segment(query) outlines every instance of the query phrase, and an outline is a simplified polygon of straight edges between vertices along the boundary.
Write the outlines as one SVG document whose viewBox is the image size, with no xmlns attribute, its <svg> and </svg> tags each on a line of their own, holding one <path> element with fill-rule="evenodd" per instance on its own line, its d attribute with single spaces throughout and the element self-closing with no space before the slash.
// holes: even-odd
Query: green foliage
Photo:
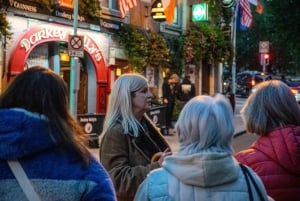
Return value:
<svg viewBox="0 0 300 201">
<path fill-rule="evenodd" d="M 126 56 L 130 65 L 134 68 L 135 71 L 140 72 L 144 72 L 147 62 L 146 64 L 147 51 L 148 51 L 147 45 L 147 41 L 145 35 L 139 30 L 131 25 L 123 24 L 123 25 L 119 32 L 118 31 L 117 39 L 120 44 L 120 46 L 124 49 L 124 53 Z"/>
<path fill-rule="evenodd" d="M 150 66 L 157 67 L 165 67 L 169 65 L 169 50 L 165 39 L 161 34 L 153 32 L 148 32 L 147 35 L 147 44 L 148 42 L 147 49 L 148 49 L 147 56 L 147 62 Z"/>
<path fill-rule="evenodd" d="M 146 66 L 158 67 L 159 68 L 166 67 L 169 62 L 169 50 L 166 41 L 163 36 L 158 33 L 152 32 L 151 31 L 147 32 L 142 31 L 131 25 L 125 24 L 118 33 L 118 41 L 120 45 L 124 50 L 125 55 L 128 59 L 129 64 L 133 67 L 135 71 L 140 72 L 144 72 Z"/>
<path fill-rule="evenodd" d="M 221 5 L 223 5 L 222 0 L 214 1 L 216 0 L 207 0 L 204 2 L 207 2 L 209 6 L 210 23 L 213 24 L 217 25 L 218 24 L 225 23 L 223 24 L 228 25 L 231 23 L 232 13 L 231 8 L 225 8 Z"/>
<path fill-rule="evenodd" d="M 298 37 L 300 30 L 300 26 L 299 22 L 300 18 L 300 8 L 297 3 L 297 1 L 288 0 L 284 1 L 277 0 L 263 1 L 264 11 L 261 15 L 256 13 L 254 6 L 251 5 L 253 18 L 253 25 L 249 30 L 245 31 L 237 30 L 237 67 L 250 69 L 261 70 L 262 68 L 260 64 L 259 53 L 259 41 L 270 41 L 270 66 L 266 67 L 268 71 L 273 71 L 278 70 L 282 73 L 295 74 L 300 74 L 300 66 L 298 65 L 300 62 L 300 38 Z"/>
<path fill-rule="evenodd" d="M 6 11 L 3 9 L 1 9 L 0 12 L 0 40 L 2 41 L 4 38 L 5 36 L 7 39 L 11 39 L 12 35 L 12 33 L 10 31 L 11 27 L 8 21 L 7 20 L 6 15 Z"/>
<path fill-rule="evenodd" d="M 99 17 L 100 15 L 101 10 L 100 1 L 96 0 L 78 0 L 78 14 L 90 18 Z M 41 6 L 48 9 L 51 12 L 55 9 L 59 7 L 59 4 L 57 3 L 52 4 L 51 1 L 45 0 L 40 0 Z"/>
<path fill-rule="evenodd" d="M 93 17 L 99 17 L 100 15 L 101 9 L 100 5 L 100 1 L 96 0 L 79 0 L 78 3 L 78 8 L 81 8 L 79 9 L 78 10 L 79 14 L 84 16 Z"/>
<path fill-rule="evenodd" d="M 184 57 L 186 62 L 198 63 L 204 59 L 210 62 L 225 61 L 232 61 L 232 45 L 229 37 L 225 35 L 222 31 L 222 27 L 228 27 L 231 21 L 232 16 L 232 12 L 231 8 L 226 8 L 222 7 L 222 1 L 208 0 L 203 1 L 209 4 L 209 22 L 192 23 L 186 33 L 183 47 L 184 53 Z"/>
<path fill-rule="evenodd" d="M 171 71 L 176 73 L 179 75 L 181 75 L 183 70 L 182 65 L 183 67 L 183 62 L 182 58 L 184 57 L 183 45 L 184 47 L 184 36 L 180 35 L 181 36 L 172 37 L 168 37 L 166 38 L 168 46 L 170 50 L 170 67 Z"/>
<path fill-rule="evenodd" d="M 187 32 L 184 45 L 185 58 L 186 62 L 198 62 L 205 58 L 209 61 L 218 61 L 230 58 L 231 54 L 231 45 L 230 41 L 226 40 L 223 32 L 217 27 L 213 25 L 206 23 L 193 23 Z"/>
</svg>

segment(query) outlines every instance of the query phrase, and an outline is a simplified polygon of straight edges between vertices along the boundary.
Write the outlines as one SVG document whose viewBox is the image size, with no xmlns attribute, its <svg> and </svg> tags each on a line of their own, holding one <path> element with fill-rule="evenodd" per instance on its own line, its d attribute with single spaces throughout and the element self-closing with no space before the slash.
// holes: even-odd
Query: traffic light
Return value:
<svg viewBox="0 0 300 201">
<path fill-rule="evenodd" d="M 269 53 L 265 53 L 264 56 L 264 63 L 266 66 L 269 65 L 270 56 Z"/>
</svg>

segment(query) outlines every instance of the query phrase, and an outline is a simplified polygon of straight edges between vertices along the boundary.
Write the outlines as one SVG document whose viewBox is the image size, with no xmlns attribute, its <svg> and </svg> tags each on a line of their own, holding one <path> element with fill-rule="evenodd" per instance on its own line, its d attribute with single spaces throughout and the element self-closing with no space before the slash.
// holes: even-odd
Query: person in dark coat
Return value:
<svg viewBox="0 0 300 201">
<path fill-rule="evenodd" d="M 162 86 L 163 102 L 163 104 L 165 104 L 167 108 L 166 109 L 166 127 L 168 128 L 172 128 L 172 116 L 175 104 L 175 95 L 169 80 L 169 78 L 164 78 L 164 82 Z"/>
<path fill-rule="evenodd" d="M 118 201 L 133 201 L 137 189 L 140 184 L 146 177 L 149 172 L 162 166 L 165 156 L 171 155 L 171 150 L 169 145 L 153 122 L 148 118 L 146 114 L 151 108 L 152 95 L 148 88 L 148 81 L 143 75 L 129 73 L 131 74 L 124 74 L 117 79 L 113 85 L 108 106 L 107 112 L 105 116 L 102 133 L 100 136 L 100 160 L 109 173 L 114 184 L 116 190 Z"/>
<path fill-rule="evenodd" d="M 177 74 L 173 74 L 168 78 L 169 77 L 164 78 L 164 81 L 162 86 L 162 90 L 163 104 L 165 104 L 167 106 L 166 117 L 166 124 L 167 128 L 173 128 L 172 121 L 176 98 L 178 93 L 179 81 L 179 77 Z"/>
<path fill-rule="evenodd" d="M 189 100 L 195 96 L 195 88 L 194 84 L 190 81 L 190 77 L 189 76 L 185 76 L 181 83 L 180 83 L 178 91 L 178 98 L 180 101 L 180 108 L 184 108 L 183 107 Z"/>
</svg>

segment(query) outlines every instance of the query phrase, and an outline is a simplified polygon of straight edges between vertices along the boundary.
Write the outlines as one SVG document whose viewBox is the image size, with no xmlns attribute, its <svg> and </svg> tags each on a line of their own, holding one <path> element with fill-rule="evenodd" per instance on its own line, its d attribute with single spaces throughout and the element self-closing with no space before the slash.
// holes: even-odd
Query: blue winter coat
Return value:
<svg viewBox="0 0 300 201">
<path fill-rule="evenodd" d="M 35 190 L 40 196 L 43 201 L 94 201 L 99 200 L 104 201 L 116 201 L 115 194 L 112 183 L 107 173 L 100 163 L 91 155 L 91 161 L 87 168 L 72 148 L 67 148 L 61 144 L 60 140 L 56 136 L 47 119 L 43 116 L 20 109 L 1 109 L 0 114 L 0 201 L 27 201 L 25 196 L 11 171 L 8 166 L 7 160 L 13 160 L 17 159 L 21 164 L 32 184 Z"/>
</svg>

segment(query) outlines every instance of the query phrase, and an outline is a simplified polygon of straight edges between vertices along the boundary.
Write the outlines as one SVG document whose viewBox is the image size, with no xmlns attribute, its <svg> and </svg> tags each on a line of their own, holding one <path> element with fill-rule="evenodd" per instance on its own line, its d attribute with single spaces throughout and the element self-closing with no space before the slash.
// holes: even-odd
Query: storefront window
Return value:
<svg viewBox="0 0 300 201">
<path fill-rule="evenodd" d="M 111 10 L 118 10 L 118 7 L 117 0 L 102 0 L 101 3 L 101 7 L 103 7 L 107 8 Z"/>
</svg>

